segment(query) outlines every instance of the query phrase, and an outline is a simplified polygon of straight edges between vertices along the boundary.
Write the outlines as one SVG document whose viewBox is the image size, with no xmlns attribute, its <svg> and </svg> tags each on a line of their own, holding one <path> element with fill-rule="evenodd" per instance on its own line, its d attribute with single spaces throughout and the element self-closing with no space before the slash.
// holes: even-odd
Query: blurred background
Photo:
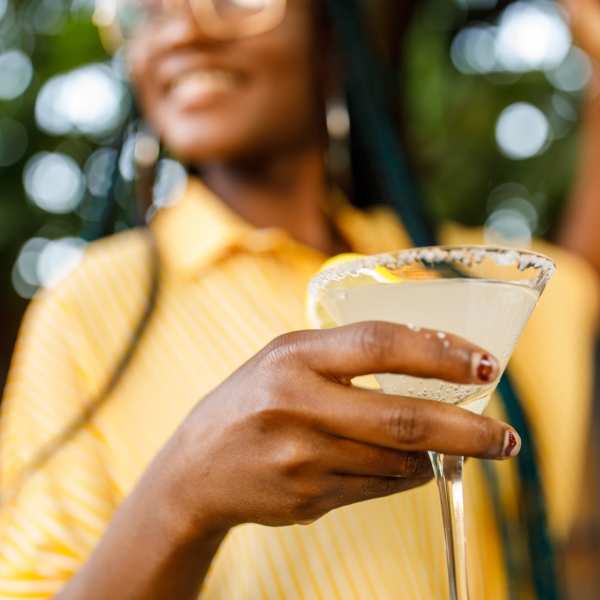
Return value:
<svg viewBox="0 0 600 600">
<path fill-rule="evenodd" d="M 577 147 L 579 114 L 584 91 L 591 77 L 590 59 L 574 45 L 562 10 L 552 1 L 422 0 L 410 11 L 399 11 L 399 22 L 380 25 L 397 27 L 403 51 L 395 55 L 402 106 L 404 137 L 430 209 L 438 217 L 487 227 L 490 237 L 510 238 L 524 244 L 533 236 L 552 236 L 570 187 Z M 102 205 L 94 199 L 102 197 L 110 184 L 115 152 L 131 107 L 121 54 L 108 55 L 96 25 L 111 20 L 109 5 L 89 0 L 0 0 L 0 331 L 0 386 L 2 382 L 22 310 L 38 287 L 51 285 L 75 263 L 87 241 L 101 235 Z M 166 158 L 160 168 L 159 186 L 170 188 L 180 175 L 180 166 Z M 127 145 L 120 162 L 121 184 L 125 189 L 133 173 Z M 117 230 L 130 225 L 125 203 L 116 219 Z M 128 189 L 117 190 L 118 199 L 128 197 Z M 155 202 L 165 195 L 159 189 Z"/>
<path fill-rule="evenodd" d="M 526 245 L 534 235 L 554 239 L 572 185 L 580 135 L 583 100 L 592 76 L 591 60 L 574 42 L 562 7 L 550 0 L 421 0 L 417 2 L 398 2 L 398 22 L 378 21 L 377 5 L 386 0 L 372 0 L 374 28 L 397 28 L 397 48 L 387 48 L 399 90 L 402 134 L 414 169 L 430 210 L 440 219 L 450 219 L 470 225 L 485 226 L 488 241 Z M 0 0 L 0 387 L 1 391 L 23 309 L 39 287 L 52 286 L 77 263 L 87 243 L 106 233 L 104 208 L 100 201 L 113 180 L 114 168 L 120 171 L 116 210 L 111 216 L 112 229 L 119 230 L 133 225 L 127 200 L 133 174 L 133 142 L 124 127 L 132 109 L 121 52 L 108 52 L 111 42 L 97 27 L 111 23 L 110 4 L 88 0 Z M 589 493 L 581 509 L 581 524 L 564 556 L 564 567 L 570 582 L 572 599 L 600 598 L 595 493 Z M 161 160 L 153 202 L 158 205 L 186 174 L 181 166 L 167 157 Z M 116 148 L 124 142 L 124 150 L 118 161 Z"/>
</svg>

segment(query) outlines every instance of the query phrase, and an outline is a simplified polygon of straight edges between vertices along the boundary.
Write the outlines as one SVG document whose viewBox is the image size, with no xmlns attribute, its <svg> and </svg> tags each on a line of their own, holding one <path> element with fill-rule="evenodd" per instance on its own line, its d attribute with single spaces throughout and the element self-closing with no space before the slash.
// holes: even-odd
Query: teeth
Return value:
<svg viewBox="0 0 600 600">
<path fill-rule="evenodd" d="M 208 91 L 211 90 L 223 90 L 231 88 L 235 82 L 235 78 L 232 73 L 217 70 L 211 71 L 196 71 L 185 74 L 177 79 L 174 83 L 175 88 L 192 86 L 198 90 L 200 89 Z"/>
</svg>

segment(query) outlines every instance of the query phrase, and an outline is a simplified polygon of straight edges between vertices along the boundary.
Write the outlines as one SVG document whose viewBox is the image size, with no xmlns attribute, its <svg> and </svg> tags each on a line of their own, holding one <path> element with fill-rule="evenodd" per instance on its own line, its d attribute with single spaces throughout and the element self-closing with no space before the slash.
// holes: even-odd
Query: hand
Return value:
<svg viewBox="0 0 600 600">
<path fill-rule="evenodd" d="M 570 18 L 571 26 L 576 43 L 589 53 L 595 60 L 600 60 L 600 0 L 561 0 L 568 13 Z"/>
<path fill-rule="evenodd" d="M 329 330 L 291 333 L 277 338 L 198 404 L 164 450 L 159 466 L 169 472 L 169 486 L 178 506 L 178 521 L 193 530 L 224 529 L 247 521 L 274 526 L 310 522 L 337 507 L 406 490 L 426 482 L 432 475 L 426 451 L 490 458 L 501 458 L 518 453 L 518 437 L 508 425 L 441 402 L 400 397 L 352 387 L 349 379 L 362 374 L 392 372 L 464 383 L 489 383 L 499 375 L 497 361 L 486 352 L 458 337 L 447 335 L 448 345 L 427 330 L 416 332 L 406 327 L 382 322 L 366 322 Z"/>
</svg>

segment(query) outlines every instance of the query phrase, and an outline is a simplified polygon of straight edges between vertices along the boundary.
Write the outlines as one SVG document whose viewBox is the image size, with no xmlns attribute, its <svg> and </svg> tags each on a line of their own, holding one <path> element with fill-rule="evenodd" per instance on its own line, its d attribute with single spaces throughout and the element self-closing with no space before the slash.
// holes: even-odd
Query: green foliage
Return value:
<svg viewBox="0 0 600 600">
<path fill-rule="evenodd" d="M 558 218 L 568 194 L 576 157 L 578 130 L 577 123 L 563 120 L 556 113 L 552 101 L 566 102 L 576 116 L 580 98 L 555 91 L 542 72 L 530 72 L 519 75 L 502 73 L 466 75 L 458 71 L 449 59 L 452 36 L 465 21 L 464 11 L 440 0 L 427 0 L 422 2 L 408 38 L 405 65 L 406 76 L 402 84 L 407 100 L 407 119 L 413 152 L 419 169 L 419 177 L 431 210 L 440 219 L 451 219 L 471 225 L 483 225 L 490 212 L 490 193 L 504 183 L 519 183 L 527 189 L 528 199 L 536 208 L 539 218 L 538 235 L 548 235 Z M 500 113 L 511 104 L 524 101 L 534 104 L 546 114 L 554 130 L 560 133 L 540 155 L 524 160 L 512 160 L 502 154 L 495 140 L 495 127 Z M 445 4 L 445 10 L 440 14 L 440 4 Z"/>
<path fill-rule="evenodd" d="M 0 167 L 0 305 L 18 310 L 22 302 L 15 293 L 11 281 L 11 272 L 20 247 L 30 237 L 42 235 L 51 239 L 69 235 L 78 235 L 80 220 L 77 214 L 63 215 L 53 215 L 38 208 L 28 201 L 22 183 L 23 169 L 29 158 L 42 151 L 59 151 L 71 156 L 82 166 L 96 145 L 80 137 L 58 137 L 46 134 L 38 128 L 35 118 L 35 100 L 42 85 L 50 78 L 87 63 L 105 60 L 106 56 L 99 39 L 98 32 L 91 22 L 89 11 L 77 11 L 70 15 L 65 2 L 61 26 L 53 34 L 34 30 L 33 17 L 44 1 L 31 1 L 11 3 L 4 18 L 0 23 L 1 50 L 19 48 L 28 53 L 35 69 L 32 83 L 24 94 L 11 101 L 0 101 L 0 117 L 11 117 L 25 126 L 29 144 L 25 155 L 16 163 L 6 167 Z"/>
</svg>

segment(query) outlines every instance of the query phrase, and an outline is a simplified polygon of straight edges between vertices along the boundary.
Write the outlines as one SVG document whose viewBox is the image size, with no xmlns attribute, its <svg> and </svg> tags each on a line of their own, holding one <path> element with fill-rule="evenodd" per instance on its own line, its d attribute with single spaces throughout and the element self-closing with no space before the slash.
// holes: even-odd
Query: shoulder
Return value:
<svg viewBox="0 0 600 600">
<path fill-rule="evenodd" d="M 101 382 L 106 372 L 113 368 L 115 359 L 124 351 L 148 304 L 153 280 L 153 256 L 148 236 L 143 230 L 130 230 L 90 244 L 76 268 L 54 286 L 40 291 L 29 306 L 22 324 L 14 357 L 35 355 L 39 352 L 58 354 L 70 363 L 73 371 L 93 388 Z"/>
<path fill-rule="evenodd" d="M 57 298 L 67 298 L 81 294 L 88 290 L 93 294 L 101 293 L 112 286 L 127 285 L 133 285 L 142 281 L 151 272 L 151 245 L 149 236 L 141 229 L 134 229 L 113 235 L 91 243 L 86 249 L 78 266 L 55 287 L 48 291 L 41 294 L 53 295 Z"/>
<path fill-rule="evenodd" d="M 87 246 L 78 264 L 54 286 L 39 291 L 32 302 L 29 311 L 33 313 L 61 309 L 67 312 L 82 303 L 96 304 L 117 293 L 122 289 L 127 288 L 133 291 L 141 286 L 147 281 L 152 270 L 151 247 L 148 236 L 140 229 L 133 229 L 93 242 Z"/>
</svg>

